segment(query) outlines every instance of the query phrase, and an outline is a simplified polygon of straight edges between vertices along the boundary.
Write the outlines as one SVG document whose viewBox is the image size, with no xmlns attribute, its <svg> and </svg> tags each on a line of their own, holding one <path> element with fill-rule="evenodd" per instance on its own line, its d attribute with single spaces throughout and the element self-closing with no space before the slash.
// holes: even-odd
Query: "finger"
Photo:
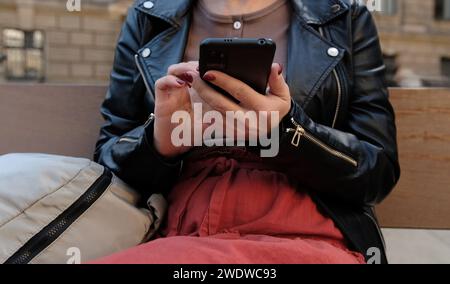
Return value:
<svg viewBox="0 0 450 284">
<path fill-rule="evenodd" d="M 187 86 L 186 82 L 172 75 L 168 75 L 157 80 L 155 84 L 155 86 L 156 90 L 165 91 L 167 91 L 171 89 L 179 89 Z"/>
<path fill-rule="evenodd" d="M 168 75 L 173 75 L 179 77 L 183 75 L 187 72 L 192 71 L 196 72 L 198 66 L 198 62 L 192 61 L 190 62 L 188 62 L 171 65 L 168 69 Z"/>
<path fill-rule="evenodd" d="M 273 64 L 271 69 L 271 73 L 269 77 L 269 93 L 276 96 L 281 97 L 283 97 L 289 94 L 289 88 L 283 76 L 283 68 L 281 64 L 277 63 Z"/>
<path fill-rule="evenodd" d="M 219 87 L 228 93 L 233 97 L 239 101 L 244 106 L 250 108 L 256 108 L 261 99 L 265 97 L 261 94 L 257 93 L 254 89 L 249 86 L 241 81 L 230 76 L 222 72 L 216 71 L 209 71 L 204 75 L 203 79 Z"/>
<path fill-rule="evenodd" d="M 222 94 L 216 91 L 205 83 L 200 77 L 198 73 L 188 72 L 189 75 L 193 77 L 192 88 L 195 90 L 202 100 L 212 108 L 217 111 L 224 115 L 225 115 L 227 111 L 239 111 L 243 109 L 240 106 L 226 97 Z"/>
</svg>

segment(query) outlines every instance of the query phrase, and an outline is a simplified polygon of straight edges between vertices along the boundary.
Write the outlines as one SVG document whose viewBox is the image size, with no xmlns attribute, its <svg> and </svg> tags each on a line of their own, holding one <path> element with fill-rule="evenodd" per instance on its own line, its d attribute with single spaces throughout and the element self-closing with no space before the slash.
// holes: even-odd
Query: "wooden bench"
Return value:
<svg viewBox="0 0 450 284">
<path fill-rule="evenodd" d="M 450 90 L 442 89 L 391 89 L 391 97 L 397 116 L 398 135 L 402 175 L 399 184 L 387 200 L 376 209 L 383 228 L 396 228 L 450 229 Z M 15 152 L 38 152 L 91 158 L 102 120 L 99 114 L 99 108 L 106 92 L 106 86 L 91 86 L 2 84 L 0 88 L 0 154 Z"/>
</svg>

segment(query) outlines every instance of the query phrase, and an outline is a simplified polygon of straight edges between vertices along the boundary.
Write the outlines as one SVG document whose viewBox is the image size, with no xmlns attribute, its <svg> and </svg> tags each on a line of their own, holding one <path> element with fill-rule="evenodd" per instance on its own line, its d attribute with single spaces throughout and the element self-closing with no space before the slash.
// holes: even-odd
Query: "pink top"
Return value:
<svg viewBox="0 0 450 284">
<path fill-rule="evenodd" d="M 184 56 L 184 61 L 198 61 L 199 57 L 199 46 L 202 40 L 209 37 L 254 38 L 271 38 L 277 45 L 277 49 L 274 61 L 282 64 L 286 66 L 287 57 L 288 31 L 290 25 L 291 13 L 291 7 L 289 1 L 285 0 L 280 0 L 271 5 L 253 13 L 229 16 L 220 15 L 210 11 L 210 7 L 205 4 L 203 0 L 199 0 L 195 5 L 193 12 L 193 17 L 189 37 Z"/>
</svg>

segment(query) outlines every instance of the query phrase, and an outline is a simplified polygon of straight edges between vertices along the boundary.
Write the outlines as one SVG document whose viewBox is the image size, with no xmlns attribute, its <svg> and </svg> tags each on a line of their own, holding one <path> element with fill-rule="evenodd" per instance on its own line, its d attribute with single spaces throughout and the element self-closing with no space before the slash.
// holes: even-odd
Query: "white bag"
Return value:
<svg viewBox="0 0 450 284">
<path fill-rule="evenodd" d="M 38 154 L 8 154 L 0 157 L 0 263 L 71 263 L 84 262 L 102 257 L 140 244 L 148 240 L 159 227 L 165 213 L 167 205 L 162 195 L 153 195 L 148 202 L 149 210 L 136 208 L 140 196 L 110 172 L 102 166 L 86 159 Z"/>
</svg>

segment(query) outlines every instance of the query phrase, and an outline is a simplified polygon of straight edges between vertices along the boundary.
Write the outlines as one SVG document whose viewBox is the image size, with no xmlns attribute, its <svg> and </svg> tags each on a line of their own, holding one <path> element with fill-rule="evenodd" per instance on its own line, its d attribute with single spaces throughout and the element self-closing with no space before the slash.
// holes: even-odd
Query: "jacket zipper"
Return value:
<svg viewBox="0 0 450 284">
<path fill-rule="evenodd" d="M 332 72 L 335 78 L 337 86 L 338 95 L 337 99 L 337 103 L 334 117 L 332 125 L 332 128 L 335 128 L 340 110 L 342 98 L 342 85 L 340 79 L 336 70 L 336 67 Z M 320 27 L 319 28 L 319 32 L 321 36 L 325 38 L 324 35 L 323 29 Z"/>
<path fill-rule="evenodd" d="M 139 61 L 139 54 L 135 54 L 134 59 L 135 57 L 135 63 L 141 76 L 142 77 L 147 90 L 150 94 L 152 93 L 151 90 L 150 85 L 147 80 L 145 76 L 141 65 Z M 129 137 L 123 137 L 118 140 L 118 143 L 126 142 L 127 143 L 135 143 L 139 140 L 137 138 Z M 148 126 L 154 119 L 155 117 L 153 113 L 152 112 L 144 125 L 144 128 Z"/>
<path fill-rule="evenodd" d="M 152 112 L 149 116 L 148 120 L 145 122 L 144 127 L 144 128 L 148 126 L 149 124 L 150 126 L 151 121 L 152 123 L 155 118 L 154 112 L 153 114 Z"/>
<path fill-rule="evenodd" d="M 147 79 L 144 74 L 142 67 L 139 60 L 139 54 L 135 54 L 135 63 L 138 69 L 140 74 L 142 77 L 147 90 L 151 95 L 152 93 L 152 88 L 151 90 L 150 85 L 147 80 Z"/>
<path fill-rule="evenodd" d="M 153 93 L 149 83 L 148 83 L 147 79 L 144 74 L 142 67 L 139 60 L 139 55 L 137 54 L 135 54 L 135 63 L 139 71 L 139 72 L 142 77 L 147 90 L 151 95 Z M 154 113 L 151 113 L 148 119 L 144 125 L 144 127 L 147 127 L 155 118 L 155 117 Z"/>
<path fill-rule="evenodd" d="M 358 165 L 357 161 L 349 156 L 330 147 L 316 138 L 310 134 L 298 123 L 293 119 L 295 118 L 291 118 L 291 120 L 292 124 L 296 126 L 296 129 L 288 128 L 287 131 L 289 133 L 294 131 L 294 135 L 292 139 L 291 144 L 296 147 L 298 147 L 300 143 L 302 137 L 304 137 L 318 146 L 332 155 L 341 159 L 351 164 L 352 166 L 357 167 Z"/>
<path fill-rule="evenodd" d="M 337 100 L 337 104 L 333 121 L 332 126 L 332 128 L 335 128 L 340 110 L 341 103 L 342 97 L 342 88 L 340 80 L 337 72 L 336 69 L 333 69 L 333 73 L 335 77 L 337 83 L 338 95 Z"/>
<path fill-rule="evenodd" d="M 122 137 L 124 138 L 120 138 L 118 141 L 118 143 L 124 143 L 122 142 L 129 143 L 135 143 L 139 141 L 137 138 Z"/>
<path fill-rule="evenodd" d="M 117 143 L 124 143 L 122 142 L 129 143 L 135 143 L 139 141 L 139 139 L 134 137 L 123 137 L 119 139 Z M 152 112 L 149 117 L 146 122 L 145 122 L 143 127 L 145 128 L 154 120 L 155 116 Z"/>
<path fill-rule="evenodd" d="M 85 193 L 55 219 L 29 240 L 15 253 L 4 263 L 7 264 L 27 264 L 35 257 L 50 245 L 62 234 L 86 211 L 91 207 L 106 190 L 110 184 L 112 179 L 112 173 L 105 168 L 103 174 L 87 189 Z"/>
</svg>

